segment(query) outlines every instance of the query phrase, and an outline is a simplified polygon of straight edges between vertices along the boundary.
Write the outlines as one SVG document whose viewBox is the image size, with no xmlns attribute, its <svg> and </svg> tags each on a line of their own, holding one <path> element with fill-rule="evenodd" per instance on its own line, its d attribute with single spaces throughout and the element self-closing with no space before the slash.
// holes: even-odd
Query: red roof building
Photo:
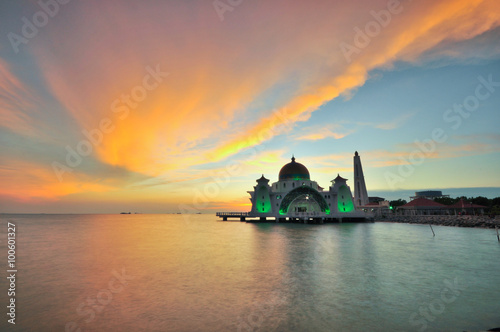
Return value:
<svg viewBox="0 0 500 332">
<path fill-rule="evenodd" d="M 459 200 L 459 201 L 447 207 L 452 208 L 487 208 L 486 206 L 474 204 L 469 202 L 462 199 Z"/>
<path fill-rule="evenodd" d="M 447 207 L 450 209 L 456 214 L 458 213 L 462 214 L 484 214 L 484 209 L 488 208 L 485 206 L 474 204 L 465 200 L 461 199 L 459 201 Z"/>
<path fill-rule="evenodd" d="M 421 197 L 413 200 L 404 205 L 398 207 L 397 209 L 401 214 L 406 215 L 425 215 L 448 214 L 448 206 L 438 203 L 432 200 L 425 198 Z"/>
</svg>

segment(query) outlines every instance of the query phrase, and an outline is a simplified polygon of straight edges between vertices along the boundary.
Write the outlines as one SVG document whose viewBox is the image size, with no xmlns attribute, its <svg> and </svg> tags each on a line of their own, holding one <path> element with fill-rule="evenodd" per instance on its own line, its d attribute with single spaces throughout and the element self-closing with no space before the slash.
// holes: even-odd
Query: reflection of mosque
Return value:
<svg viewBox="0 0 500 332">
<path fill-rule="evenodd" d="M 310 175 L 307 168 L 292 157 L 291 161 L 280 169 L 278 182 L 270 184 L 263 174 L 257 181 L 254 191 L 249 191 L 252 209 L 246 216 L 251 217 L 258 217 L 262 220 L 269 218 L 278 221 L 312 221 L 316 222 L 333 221 L 340 221 L 348 219 L 356 219 L 365 220 L 366 214 L 361 210 L 357 210 L 358 207 L 367 204 L 368 198 L 359 155 L 356 151 L 354 158 L 355 196 L 353 197 L 350 188 L 347 184 L 347 180 L 338 175 L 332 182 L 331 186 L 326 190 L 310 179 Z"/>
</svg>

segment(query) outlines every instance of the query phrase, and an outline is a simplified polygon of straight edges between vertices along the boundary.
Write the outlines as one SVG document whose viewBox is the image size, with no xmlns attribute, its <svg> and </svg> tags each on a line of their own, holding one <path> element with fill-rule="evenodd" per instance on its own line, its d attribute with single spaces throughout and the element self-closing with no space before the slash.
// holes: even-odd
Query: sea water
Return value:
<svg viewBox="0 0 500 332">
<path fill-rule="evenodd" d="M 500 246 L 494 230 L 434 226 L 435 237 L 428 225 L 411 225 L 376 222 L 315 225 L 231 222 L 220 221 L 213 215 L 1 215 L 0 251 L 3 258 L 0 287 L 2 314 L 0 329 L 22 331 L 149 331 L 444 331 L 485 330 L 500 326 Z M 8 221 L 16 226 L 16 326 L 8 323 L 7 227 Z"/>
</svg>

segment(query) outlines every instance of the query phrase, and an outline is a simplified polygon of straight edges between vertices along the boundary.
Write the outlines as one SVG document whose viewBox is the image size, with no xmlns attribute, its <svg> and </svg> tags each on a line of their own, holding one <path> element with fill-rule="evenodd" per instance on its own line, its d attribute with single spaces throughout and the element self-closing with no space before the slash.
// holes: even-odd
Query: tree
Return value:
<svg viewBox="0 0 500 332">
<path fill-rule="evenodd" d="M 389 202 L 391 207 L 394 209 L 400 206 L 407 204 L 407 201 L 402 199 L 397 199 L 399 200 L 394 200 Z"/>
<path fill-rule="evenodd" d="M 443 197 L 439 197 L 434 199 L 435 202 L 446 205 L 451 205 L 455 203 L 460 199 L 458 198 Z"/>
<path fill-rule="evenodd" d="M 492 207 L 491 210 L 490 214 L 495 215 L 500 215 L 500 205 L 496 205 Z"/>
<path fill-rule="evenodd" d="M 490 202 L 490 206 L 500 206 L 500 197 L 498 197 L 491 199 Z"/>
<path fill-rule="evenodd" d="M 470 201 L 471 203 L 479 205 L 488 206 L 486 207 L 490 206 L 490 200 L 488 198 L 481 196 L 477 196 L 479 197 L 471 198 Z"/>
</svg>

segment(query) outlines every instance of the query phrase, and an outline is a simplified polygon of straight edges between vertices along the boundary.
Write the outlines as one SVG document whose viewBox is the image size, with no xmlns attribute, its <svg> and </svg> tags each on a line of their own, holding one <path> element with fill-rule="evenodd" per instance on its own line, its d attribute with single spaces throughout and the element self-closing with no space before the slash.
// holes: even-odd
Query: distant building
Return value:
<svg viewBox="0 0 500 332">
<path fill-rule="evenodd" d="M 402 215 L 455 215 L 462 214 L 473 215 L 484 214 L 486 206 L 474 204 L 461 199 L 457 203 L 450 205 L 445 205 L 423 197 L 419 197 L 397 208 L 396 213 Z"/>
<path fill-rule="evenodd" d="M 360 209 L 365 210 L 363 211 L 368 212 L 373 213 L 374 217 L 386 216 L 391 213 L 390 212 L 390 205 L 389 201 L 385 200 L 382 197 L 382 200 L 372 201 L 360 207 Z"/>
<path fill-rule="evenodd" d="M 465 214 L 469 215 L 484 214 L 484 210 L 488 208 L 488 207 L 471 203 L 462 199 L 461 198 L 458 202 L 446 207 L 449 209 L 451 214 Z"/>
<path fill-rule="evenodd" d="M 433 200 L 437 198 L 445 197 L 449 197 L 449 195 L 443 195 L 441 191 L 427 190 L 429 191 L 421 191 L 415 192 L 415 196 L 410 196 L 410 199 L 423 198 L 425 198 Z"/>
<path fill-rule="evenodd" d="M 423 197 L 419 197 L 397 208 L 397 213 L 403 215 L 435 215 L 448 214 L 448 206 L 436 202 L 430 199 Z"/>
<path fill-rule="evenodd" d="M 379 197 L 368 197 L 368 203 L 376 203 L 380 202 L 385 201 L 385 198 Z"/>
</svg>

